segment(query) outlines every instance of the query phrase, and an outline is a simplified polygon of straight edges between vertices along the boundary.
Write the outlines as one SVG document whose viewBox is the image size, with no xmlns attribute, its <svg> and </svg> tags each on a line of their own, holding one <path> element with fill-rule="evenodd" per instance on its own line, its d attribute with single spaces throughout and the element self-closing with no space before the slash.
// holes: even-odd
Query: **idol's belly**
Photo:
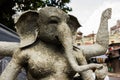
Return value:
<svg viewBox="0 0 120 80">
<path fill-rule="evenodd" d="M 45 54 L 39 53 L 40 54 L 35 54 L 31 56 L 29 61 L 28 62 L 28 66 L 29 64 L 28 69 L 29 75 L 32 75 L 30 76 L 36 79 L 34 80 L 38 79 L 37 80 L 41 79 L 39 80 L 43 79 L 44 80 L 44 78 L 49 78 L 49 76 L 53 75 L 57 75 L 55 76 L 60 77 L 62 75 L 67 77 L 71 76 L 70 77 L 74 75 L 75 73 L 72 69 L 68 62 L 68 60 L 62 55 L 64 54 L 57 53 L 53 54 L 53 53 L 46 54 L 45 52 Z M 62 80 L 66 80 L 68 79 L 64 79 Z M 56 78 L 55 80 L 57 80 Z"/>
</svg>

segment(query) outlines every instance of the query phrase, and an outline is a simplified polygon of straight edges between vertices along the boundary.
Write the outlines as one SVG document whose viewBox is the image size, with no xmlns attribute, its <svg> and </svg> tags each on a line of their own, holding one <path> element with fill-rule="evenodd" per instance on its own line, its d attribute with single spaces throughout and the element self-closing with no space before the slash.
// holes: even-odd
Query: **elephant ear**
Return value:
<svg viewBox="0 0 120 80">
<path fill-rule="evenodd" d="M 73 34 L 75 34 L 76 30 L 80 27 L 81 27 L 81 25 L 78 21 L 78 20 L 75 16 L 71 15 L 69 15 L 70 19 L 69 18 L 68 24 Z"/>
<path fill-rule="evenodd" d="M 20 48 L 22 48 L 30 45 L 34 43 L 36 40 L 38 36 L 38 28 L 37 21 L 38 23 L 39 14 L 35 11 L 28 11 L 24 13 L 18 18 L 18 19 L 15 25 L 16 30 L 18 34 L 20 37 Z"/>
</svg>

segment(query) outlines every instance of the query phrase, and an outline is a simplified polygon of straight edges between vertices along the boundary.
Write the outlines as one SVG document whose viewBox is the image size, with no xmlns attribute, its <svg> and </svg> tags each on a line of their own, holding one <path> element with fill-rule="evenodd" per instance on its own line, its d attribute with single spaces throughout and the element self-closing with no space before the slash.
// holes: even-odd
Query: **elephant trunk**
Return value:
<svg viewBox="0 0 120 80">
<path fill-rule="evenodd" d="M 75 70 L 77 65 L 78 65 L 76 60 L 74 56 L 73 55 L 73 47 L 72 43 L 73 45 L 72 38 L 72 33 L 69 27 L 66 23 L 62 22 L 64 23 L 60 24 L 60 26 L 58 26 L 58 37 L 60 41 L 61 42 L 63 47 L 64 47 L 65 53 L 68 60 L 73 69 Z"/>
</svg>

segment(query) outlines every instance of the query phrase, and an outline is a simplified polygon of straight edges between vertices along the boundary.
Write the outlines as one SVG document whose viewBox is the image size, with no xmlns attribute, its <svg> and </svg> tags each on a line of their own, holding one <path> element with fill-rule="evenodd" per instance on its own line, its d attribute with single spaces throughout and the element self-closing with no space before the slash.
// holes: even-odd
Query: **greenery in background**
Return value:
<svg viewBox="0 0 120 80">
<path fill-rule="evenodd" d="M 68 7 L 67 4 L 71 1 L 69 0 L 0 0 L 0 23 L 1 23 L 5 25 L 14 30 L 15 30 L 14 27 L 14 22 L 12 18 L 12 15 L 15 14 L 15 11 L 24 11 L 29 9 L 33 10 L 37 10 L 35 9 L 40 8 L 48 6 L 52 6 L 57 7 L 65 11 L 65 12 L 72 11 L 72 8 Z M 13 7 L 17 4 L 16 8 L 13 10 Z"/>
</svg>

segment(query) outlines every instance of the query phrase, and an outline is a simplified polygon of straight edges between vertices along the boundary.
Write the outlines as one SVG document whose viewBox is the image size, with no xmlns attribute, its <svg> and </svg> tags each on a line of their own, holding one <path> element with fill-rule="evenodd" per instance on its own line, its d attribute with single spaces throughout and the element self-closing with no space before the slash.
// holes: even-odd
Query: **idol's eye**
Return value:
<svg viewBox="0 0 120 80">
<path fill-rule="evenodd" d="M 54 16 L 50 17 L 50 18 L 48 22 L 48 24 L 58 24 L 59 22 L 59 18 Z"/>
<path fill-rule="evenodd" d="M 49 23 L 52 24 L 58 24 L 58 21 L 56 20 L 50 20 Z"/>
</svg>

